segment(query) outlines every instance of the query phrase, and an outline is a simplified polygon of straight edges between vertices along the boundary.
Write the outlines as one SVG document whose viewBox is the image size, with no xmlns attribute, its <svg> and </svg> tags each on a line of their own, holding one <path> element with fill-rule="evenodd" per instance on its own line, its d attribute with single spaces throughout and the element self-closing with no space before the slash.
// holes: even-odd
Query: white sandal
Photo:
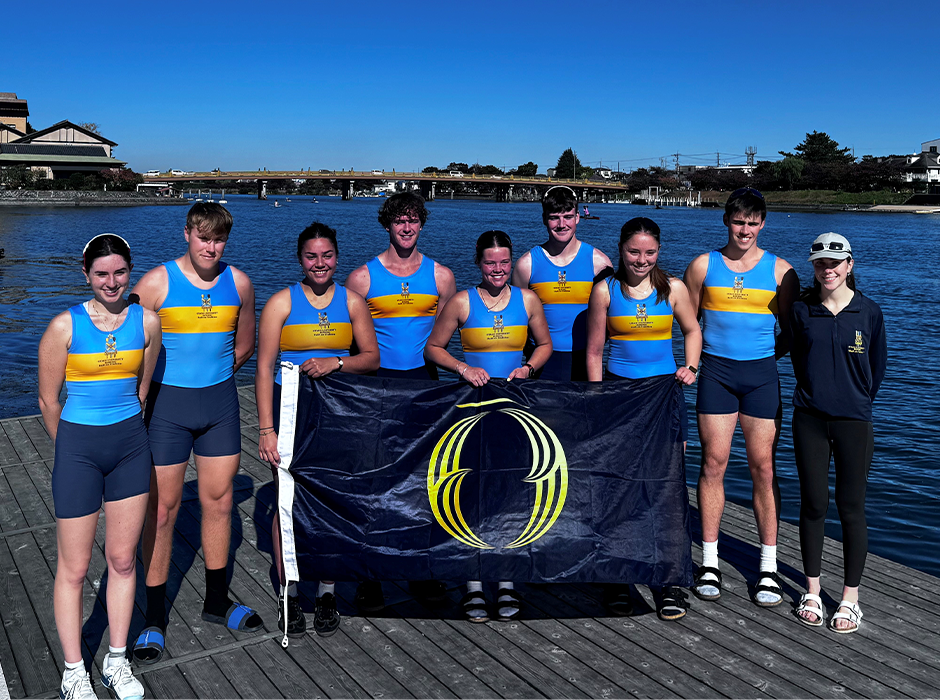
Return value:
<svg viewBox="0 0 940 700">
<path fill-rule="evenodd" d="M 797 617 L 800 622 L 806 625 L 815 627 L 822 626 L 824 622 L 824 608 L 820 596 L 816 594 L 806 593 L 801 596 L 800 601 L 795 611 Z M 815 621 L 808 619 L 800 614 L 805 612 L 815 615 L 817 619 Z M 808 603 L 815 603 L 815 606 L 808 605 Z"/>
<path fill-rule="evenodd" d="M 860 627 L 861 620 L 863 616 L 862 612 L 857 602 L 854 603 L 843 599 L 830 619 L 829 626 L 833 632 L 841 634 L 847 634 L 856 632 Z M 854 626 L 846 628 L 836 628 L 835 621 L 840 619 L 846 619 Z M 842 612 L 843 608 L 848 610 L 848 612 Z"/>
</svg>

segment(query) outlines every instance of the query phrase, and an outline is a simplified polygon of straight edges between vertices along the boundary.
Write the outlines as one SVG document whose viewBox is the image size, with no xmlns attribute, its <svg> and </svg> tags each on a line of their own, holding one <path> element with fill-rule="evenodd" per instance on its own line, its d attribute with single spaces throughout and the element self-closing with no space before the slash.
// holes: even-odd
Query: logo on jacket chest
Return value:
<svg viewBox="0 0 940 700">
<path fill-rule="evenodd" d="M 854 354 L 864 354 L 865 350 L 863 343 L 863 336 L 861 330 L 855 330 L 855 339 L 854 344 L 848 347 L 848 352 Z"/>
</svg>

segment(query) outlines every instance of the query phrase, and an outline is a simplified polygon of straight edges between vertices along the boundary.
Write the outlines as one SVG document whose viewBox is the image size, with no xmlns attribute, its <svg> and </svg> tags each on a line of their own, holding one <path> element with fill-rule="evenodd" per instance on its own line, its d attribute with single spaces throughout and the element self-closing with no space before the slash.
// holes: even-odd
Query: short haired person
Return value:
<svg viewBox="0 0 940 700">
<path fill-rule="evenodd" d="M 228 564 L 232 524 L 233 479 L 239 467 L 241 447 L 239 404 L 233 373 L 252 356 L 255 346 L 254 290 L 247 275 L 221 261 L 233 223 L 230 213 L 217 203 L 196 203 L 189 211 L 183 233 L 188 248 L 182 256 L 150 270 L 135 286 L 141 305 L 158 313 L 163 326 L 163 345 L 145 410 L 155 467 L 142 549 L 146 579 L 145 628 L 135 644 L 135 656 L 141 663 L 155 663 L 164 653 L 166 620 L 165 600 L 174 529 L 181 502 L 186 467 L 191 453 L 195 458 L 201 514 L 201 539 L 205 563 L 206 591 L 201 619 L 241 631 L 259 631 L 264 625 L 256 612 L 229 599 L 226 569 Z"/>
<path fill-rule="evenodd" d="M 346 280 L 346 287 L 365 298 L 372 316 L 380 351 L 381 365 L 375 374 L 381 377 L 416 379 L 438 379 L 437 367 L 425 361 L 424 349 L 435 320 L 456 290 L 455 276 L 450 269 L 419 252 L 418 239 L 428 216 L 424 198 L 414 192 L 402 192 L 387 198 L 378 213 L 378 221 L 389 234 L 389 245 L 387 249 L 351 273 Z M 385 607 L 380 581 L 362 581 L 354 600 L 362 612 L 378 612 Z M 440 582 L 411 582 L 410 587 L 417 597 L 430 602 L 442 601 L 447 591 Z"/>
<path fill-rule="evenodd" d="M 702 345 L 701 332 L 686 286 L 658 265 L 661 243 L 660 228 L 653 220 L 636 216 L 621 227 L 618 272 L 593 288 L 589 308 L 588 327 L 587 368 L 589 381 L 617 381 L 642 387 L 646 379 L 666 375 L 673 376 L 682 386 L 695 383 Z M 677 586 L 668 585 L 654 590 L 658 616 L 665 620 L 680 620 L 688 610 L 687 594 Z M 624 585 L 608 586 L 605 603 L 617 615 L 630 615 L 633 609 L 629 587 Z M 675 319 L 683 336 L 684 360 L 682 367 L 677 367 L 672 346 L 672 327 Z M 684 446 L 687 440 L 688 420 L 683 400 L 678 437 Z M 604 344 L 609 340 L 610 354 L 605 373 L 603 365 Z"/>
<path fill-rule="evenodd" d="M 548 234 L 546 242 L 533 248 L 520 257 L 513 272 L 512 284 L 517 287 L 534 291 L 542 303 L 552 339 L 553 353 L 540 374 L 541 379 L 583 381 L 587 379 L 585 352 L 587 332 L 587 309 L 594 283 L 612 270 L 611 261 L 603 252 L 577 239 L 577 226 L 580 220 L 577 197 L 572 189 L 566 186 L 555 186 L 548 189 L 542 199 L 542 219 Z"/>
<path fill-rule="evenodd" d="M 121 700 L 143 697 L 144 687 L 133 675 L 125 648 L 134 605 L 136 582 L 136 551 L 146 514 L 151 468 L 150 450 L 142 412 L 161 345 L 160 321 L 155 313 L 125 299 L 132 269 L 130 249 L 125 239 L 112 233 L 93 237 L 83 250 L 83 273 L 94 297 L 54 317 L 43 335 L 39 347 L 39 400 L 44 422 L 55 448 L 52 488 L 56 521 L 57 559 L 53 600 L 54 617 L 66 664 L 58 697 L 88 700 L 96 698 L 82 655 L 82 612 L 83 584 L 92 556 L 102 500 L 105 512 L 105 555 L 108 567 L 107 608 L 109 651 L 102 665 L 102 682 Z M 69 392 L 64 408 L 58 399 L 64 384 Z"/>
<path fill-rule="evenodd" d="M 802 597 L 796 611 L 799 621 L 811 626 L 822 626 L 824 619 L 820 577 L 826 515 L 829 504 L 829 463 L 835 462 L 835 496 L 843 537 L 843 585 L 841 600 L 829 621 L 829 628 L 840 635 L 858 631 L 862 619 L 858 590 L 867 555 L 868 536 L 865 509 L 867 481 L 874 448 L 871 408 L 886 372 L 887 350 L 883 314 L 877 304 L 857 291 L 854 272 L 855 262 L 848 239 L 832 232 L 819 235 L 810 247 L 809 261 L 813 263 L 814 283 L 792 306 L 790 329 L 792 338 L 791 357 L 796 381 L 792 427 L 795 459 L 800 483 L 800 544 L 807 591 Z"/>
<path fill-rule="evenodd" d="M 475 262 L 481 271 L 481 282 L 473 288 L 455 294 L 436 321 L 425 351 L 426 357 L 437 365 L 451 371 L 473 386 L 484 386 L 492 377 L 509 381 L 527 379 L 544 366 L 552 351 L 552 342 L 540 301 L 533 291 L 510 286 L 512 267 L 512 241 L 504 231 L 493 230 L 483 233 L 476 242 Z M 485 623 L 489 618 L 481 581 L 468 581 L 466 594 L 461 602 L 465 616 L 470 622 Z M 497 618 L 503 620 L 515 619 L 520 614 L 521 602 L 511 581 L 501 581 L 497 593 Z M 454 332 L 459 329 L 465 359 L 459 362 L 447 349 Z M 527 362 L 523 354 L 527 332 L 532 336 L 536 347 Z"/>
<path fill-rule="evenodd" d="M 775 451 L 780 428 L 781 404 L 776 359 L 787 353 L 789 309 L 799 290 L 797 277 L 790 263 L 758 247 L 758 235 L 766 224 L 766 206 L 762 194 L 751 187 L 734 190 L 726 204 L 723 220 L 729 235 L 724 247 L 696 257 L 686 269 L 685 281 L 703 327 L 703 351 L 698 383 L 697 409 L 702 461 L 697 494 L 703 535 L 703 564 L 696 572 L 692 593 L 704 600 L 715 600 L 721 595 L 721 575 L 718 563 L 717 544 L 725 498 L 723 482 L 729 459 L 735 425 L 741 424 L 753 488 L 753 504 L 760 542 L 760 566 L 753 601 L 762 608 L 780 604 L 784 598 L 777 574 L 776 549 L 780 497 L 775 471 Z M 779 322 L 782 332 L 775 336 L 775 323 Z"/>
<path fill-rule="evenodd" d="M 371 315 L 364 298 L 333 281 L 338 258 L 336 231 L 322 223 L 314 222 L 300 233 L 297 240 L 297 257 L 303 271 L 303 280 L 275 293 L 264 306 L 259 322 L 257 372 L 255 381 L 259 428 L 259 457 L 271 465 L 277 481 L 280 458 L 278 443 L 282 381 L 280 370 L 275 371 L 278 357 L 299 366 L 300 371 L 315 379 L 338 372 L 365 374 L 374 371 L 379 365 L 379 352 Z M 279 520 L 276 513 L 272 523 L 273 553 L 280 583 L 278 627 L 289 636 L 303 636 L 306 626 L 294 583 L 285 587 Z M 316 598 L 314 629 L 320 636 L 330 636 L 338 627 L 341 620 L 336 608 L 334 581 L 321 581 Z M 350 348 L 355 343 L 359 353 L 350 357 Z"/>
</svg>

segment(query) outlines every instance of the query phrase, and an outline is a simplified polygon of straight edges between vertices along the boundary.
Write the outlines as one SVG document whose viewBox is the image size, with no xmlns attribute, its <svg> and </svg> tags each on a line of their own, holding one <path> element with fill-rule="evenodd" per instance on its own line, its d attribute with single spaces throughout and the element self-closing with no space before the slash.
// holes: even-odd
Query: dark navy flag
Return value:
<svg viewBox="0 0 940 700">
<path fill-rule="evenodd" d="M 543 582 L 629 582 L 656 585 L 691 584 L 690 523 L 683 450 L 679 437 L 680 416 L 685 407 L 680 387 L 671 376 L 628 382 L 583 383 L 492 380 L 481 389 L 465 384 L 336 375 L 314 381 L 286 370 L 278 445 L 283 457 L 278 499 L 289 580 L 505 580 Z"/>
</svg>

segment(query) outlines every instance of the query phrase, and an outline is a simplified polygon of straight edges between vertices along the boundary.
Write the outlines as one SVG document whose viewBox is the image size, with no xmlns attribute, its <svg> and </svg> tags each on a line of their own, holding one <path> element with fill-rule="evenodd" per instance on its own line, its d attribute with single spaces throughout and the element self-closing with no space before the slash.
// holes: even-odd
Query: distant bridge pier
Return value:
<svg viewBox="0 0 940 700">
<path fill-rule="evenodd" d="M 350 201 L 354 199 L 354 180 L 340 180 L 340 186 L 342 194 L 342 201 Z"/>
<path fill-rule="evenodd" d="M 267 198 L 266 187 L 266 180 L 260 180 L 260 178 L 257 182 L 257 195 L 259 200 L 264 200 Z"/>
<path fill-rule="evenodd" d="M 422 197 L 424 198 L 426 202 L 434 201 L 436 190 L 436 182 L 432 181 L 420 181 L 420 189 Z"/>
</svg>

